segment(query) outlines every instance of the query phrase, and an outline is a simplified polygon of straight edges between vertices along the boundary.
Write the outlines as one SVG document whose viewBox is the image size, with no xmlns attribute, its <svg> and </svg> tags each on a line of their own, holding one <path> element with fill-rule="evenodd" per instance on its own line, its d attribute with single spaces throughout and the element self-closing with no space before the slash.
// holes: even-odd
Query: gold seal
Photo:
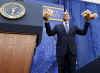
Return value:
<svg viewBox="0 0 100 73">
<path fill-rule="evenodd" d="M 1 6 L 0 11 L 1 15 L 3 15 L 5 17 L 9 19 L 18 19 L 24 16 L 26 12 L 25 7 L 21 4 L 17 2 L 10 2 L 6 3 Z"/>
</svg>

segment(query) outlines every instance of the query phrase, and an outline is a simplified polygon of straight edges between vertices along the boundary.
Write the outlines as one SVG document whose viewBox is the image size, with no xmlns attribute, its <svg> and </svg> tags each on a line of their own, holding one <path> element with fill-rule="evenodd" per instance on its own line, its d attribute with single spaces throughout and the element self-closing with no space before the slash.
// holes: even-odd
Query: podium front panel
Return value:
<svg viewBox="0 0 100 73">
<path fill-rule="evenodd" d="M 30 35 L 16 34 L 0 33 L 0 73 L 29 73 L 30 65 L 31 67 L 32 56 L 34 52 L 34 49 L 36 44 L 36 40 L 37 36 L 35 35 Z"/>
</svg>

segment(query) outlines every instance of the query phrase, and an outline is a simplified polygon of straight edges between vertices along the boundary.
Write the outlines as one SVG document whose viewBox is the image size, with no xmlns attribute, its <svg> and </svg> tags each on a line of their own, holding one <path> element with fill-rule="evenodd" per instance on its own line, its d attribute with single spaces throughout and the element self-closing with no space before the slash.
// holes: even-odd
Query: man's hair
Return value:
<svg viewBox="0 0 100 73">
<path fill-rule="evenodd" d="M 66 8 L 66 12 L 65 10 L 64 14 L 69 14 Z"/>
</svg>

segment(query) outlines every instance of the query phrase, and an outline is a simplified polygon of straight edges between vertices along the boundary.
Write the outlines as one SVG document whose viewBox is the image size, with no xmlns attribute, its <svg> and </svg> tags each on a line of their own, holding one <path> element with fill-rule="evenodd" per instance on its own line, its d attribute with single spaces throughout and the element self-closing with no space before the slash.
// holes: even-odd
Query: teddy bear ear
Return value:
<svg viewBox="0 0 100 73">
<path fill-rule="evenodd" d="M 87 14 L 85 13 L 80 14 L 85 17 Z"/>
<path fill-rule="evenodd" d="M 93 13 L 92 15 L 91 13 L 91 19 L 93 19 L 97 18 L 98 14 L 97 13 Z"/>
<path fill-rule="evenodd" d="M 96 19 L 98 16 L 98 15 L 99 14 L 95 13 L 93 14 Z"/>
<path fill-rule="evenodd" d="M 83 11 L 85 12 L 81 12 L 83 13 L 80 15 L 85 16 L 86 16 L 86 11 Z"/>
</svg>

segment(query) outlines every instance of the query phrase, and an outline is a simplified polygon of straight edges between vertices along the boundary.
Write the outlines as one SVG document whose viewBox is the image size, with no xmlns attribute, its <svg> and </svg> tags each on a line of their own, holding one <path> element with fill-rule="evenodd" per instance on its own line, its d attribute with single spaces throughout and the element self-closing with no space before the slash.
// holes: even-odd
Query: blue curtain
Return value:
<svg viewBox="0 0 100 73">
<path fill-rule="evenodd" d="M 78 55 L 77 59 L 78 63 L 78 67 L 81 67 L 85 65 L 93 60 L 97 57 L 96 54 L 96 49 L 94 45 L 95 45 L 95 37 L 94 39 L 95 35 L 94 31 L 98 31 L 96 30 L 92 30 L 97 28 L 93 27 L 96 26 L 97 23 L 93 23 L 96 22 L 97 19 L 94 20 L 89 22 L 91 23 L 91 24 L 89 28 L 88 32 L 86 36 L 80 36 L 78 35 L 76 36 L 77 40 L 76 39 L 77 45 L 77 55 L 78 53 L 77 57 Z M 90 11 L 94 12 L 94 10 L 96 10 L 96 6 L 93 5 L 95 4 L 83 2 L 77 1 L 73 1 L 71 2 L 72 4 L 71 8 L 72 6 L 71 10 L 72 14 L 72 23 L 75 24 L 82 29 L 85 21 L 84 20 L 84 19 L 81 15 L 82 12 L 87 9 L 92 10 Z M 94 7 L 95 9 L 93 9 Z"/>
<path fill-rule="evenodd" d="M 100 50 L 99 48 L 100 46 L 99 44 L 100 40 L 99 30 L 100 26 L 99 24 L 100 20 L 99 22 L 100 17 L 99 17 L 95 19 L 90 21 L 91 24 L 89 28 L 88 32 L 86 36 L 81 36 L 77 35 L 76 37 L 77 47 L 77 55 L 78 53 L 77 58 L 78 64 L 77 66 L 78 68 L 83 67 L 83 66 L 97 58 L 99 57 L 97 56 L 100 56 L 99 50 Z M 84 19 L 81 15 L 82 12 L 87 9 L 92 10 L 90 11 L 98 13 L 99 16 L 100 12 L 99 9 L 100 5 L 98 4 L 86 2 L 83 2 L 79 0 L 67 0 L 67 4 L 66 7 L 70 14 L 72 18 L 71 21 L 72 24 L 75 24 L 82 29 L 85 21 L 84 20 Z"/>
<path fill-rule="evenodd" d="M 90 21 L 91 24 L 90 25 L 88 32 L 86 36 L 81 36 L 77 35 L 76 37 L 77 49 L 77 62 L 78 60 L 77 68 L 83 67 L 85 65 L 92 61 L 100 56 L 100 31 L 99 33 L 100 25 L 100 17 L 99 17 L 95 19 Z M 57 71 L 57 67 L 56 56 L 55 58 L 56 54 L 56 36 L 48 37 L 45 30 L 45 28 L 43 25 L 43 30 L 42 41 L 40 45 L 36 48 L 36 53 L 34 57 L 33 56 L 32 66 L 30 72 L 31 73 L 58 73 Z M 82 12 L 87 9 L 92 10 L 90 11 L 98 13 L 99 16 L 100 12 L 100 5 L 98 4 L 86 2 L 83 2 L 79 0 L 67 0 L 67 4 L 66 7 L 71 16 L 71 18 L 70 23 L 73 24 L 77 25 L 78 27 L 82 29 L 84 25 L 84 19 L 81 15 Z M 64 0 L 49 0 L 45 1 L 45 2 L 41 0 L 37 0 L 39 2 L 46 4 L 53 5 L 50 3 L 55 3 L 55 1 L 57 5 L 54 5 L 58 7 L 59 3 L 60 5 L 64 3 Z M 60 23 L 61 22 L 51 21 L 50 20 L 52 29 L 55 25 L 56 24 Z M 37 1 L 35 0 L 27 0 L 25 1 L 30 1 L 32 2 Z"/>
<path fill-rule="evenodd" d="M 63 0 L 25 0 L 23 1 L 28 1 L 35 2 L 33 1 L 41 2 L 50 3 L 59 4 L 63 4 Z"/>
<path fill-rule="evenodd" d="M 33 59 L 33 63 L 31 69 L 31 73 L 47 73 L 45 72 L 50 73 L 58 73 L 56 72 L 57 70 L 56 55 L 55 51 L 56 53 L 56 45 L 55 47 L 56 43 L 56 36 L 52 37 L 48 37 L 46 33 L 45 27 L 44 25 L 43 32 L 42 41 L 40 45 L 36 48 L 36 53 Z M 56 22 L 51 21 L 51 26 L 54 27 L 54 24 L 52 24 Z"/>
</svg>

